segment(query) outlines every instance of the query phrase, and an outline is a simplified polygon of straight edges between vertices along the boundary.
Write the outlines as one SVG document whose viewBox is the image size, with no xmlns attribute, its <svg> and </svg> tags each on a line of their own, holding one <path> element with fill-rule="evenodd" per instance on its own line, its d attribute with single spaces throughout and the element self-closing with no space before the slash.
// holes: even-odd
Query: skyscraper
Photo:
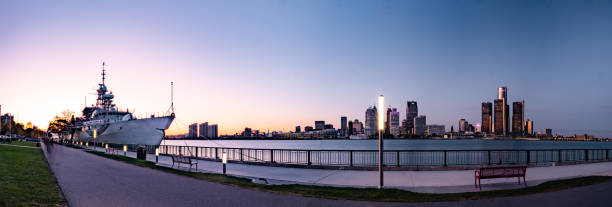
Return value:
<svg viewBox="0 0 612 207">
<path fill-rule="evenodd" d="M 204 122 L 204 123 L 199 124 L 199 131 L 198 136 L 204 138 L 208 137 L 208 122 Z"/>
<path fill-rule="evenodd" d="M 386 134 L 390 134 L 390 127 L 391 117 L 392 109 L 390 105 L 387 109 L 386 115 L 385 128 L 385 132 Z"/>
<path fill-rule="evenodd" d="M 354 134 L 354 126 L 353 121 L 348 121 L 348 132 L 347 136 L 349 136 Z"/>
<path fill-rule="evenodd" d="M 513 102 L 512 131 L 513 135 L 518 136 L 523 135 L 524 117 L 524 101 L 520 101 L 522 102 Z"/>
<path fill-rule="evenodd" d="M 365 117 L 365 134 L 368 136 L 372 136 L 376 134 L 377 128 L 377 110 L 376 106 L 372 106 L 374 107 L 370 107 L 366 110 Z"/>
<path fill-rule="evenodd" d="M 400 115 L 399 110 L 398 112 L 396 108 L 393 108 L 390 117 L 390 134 L 391 134 L 395 137 L 399 137 L 400 133 L 400 125 L 399 127 L 400 121 Z"/>
<path fill-rule="evenodd" d="M 484 133 L 491 133 L 492 131 L 492 103 L 490 102 L 483 102 L 482 105 L 482 119 L 481 132 Z"/>
<path fill-rule="evenodd" d="M 212 124 L 208 125 L 208 131 L 207 129 L 208 138 L 218 138 L 218 125 L 216 124 Z"/>
<path fill-rule="evenodd" d="M 189 125 L 189 130 L 188 137 L 195 138 L 193 137 L 197 137 L 198 133 L 197 135 L 198 130 L 197 127 L 198 129 L 198 124 L 196 123 L 194 123 Z"/>
<path fill-rule="evenodd" d="M 467 124 L 468 124 L 466 120 L 464 119 L 460 119 L 459 122 L 459 133 L 463 133 L 467 131 Z"/>
<path fill-rule="evenodd" d="M 341 135 L 346 135 L 347 133 L 347 118 L 346 116 L 342 116 L 341 119 L 341 125 L 340 129 L 341 131 Z"/>
<path fill-rule="evenodd" d="M 504 103 L 502 99 L 498 99 L 494 100 L 494 131 L 495 135 L 500 135 L 504 136 L 505 135 L 504 122 L 503 117 L 504 119 Z"/>
<path fill-rule="evenodd" d="M 424 135 L 426 130 L 426 116 L 420 115 L 422 116 L 415 117 L 413 123 L 414 123 L 413 130 L 413 134 L 418 135 Z"/>
<path fill-rule="evenodd" d="M 509 108 L 507 100 L 507 87 L 498 87 L 498 94 L 497 98 L 494 102 L 494 130 L 496 135 L 500 135 L 505 136 L 509 133 Z"/>
<path fill-rule="evenodd" d="M 413 131 L 414 123 L 414 117 L 415 119 L 418 115 L 418 109 L 417 102 L 415 101 L 409 101 L 407 102 L 406 115 L 406 125 L 403 127 L 405 127 L 407 132 L 410 133 L 414 132 Z"/>
<path fill-rule="evenodd" d="M 525 134 L 530 135 L 534 135 L 533 130 L 533 121 L 532 121 L 528 119 L 525 123 L 525 128 L 524 126 Z"/>
<path fill-rule="evenodd" d="M 295 128 L 295 132 L 297 133 L 301 133 L 301 127 L 300 126 L 296 126 Z"/>
</svg>

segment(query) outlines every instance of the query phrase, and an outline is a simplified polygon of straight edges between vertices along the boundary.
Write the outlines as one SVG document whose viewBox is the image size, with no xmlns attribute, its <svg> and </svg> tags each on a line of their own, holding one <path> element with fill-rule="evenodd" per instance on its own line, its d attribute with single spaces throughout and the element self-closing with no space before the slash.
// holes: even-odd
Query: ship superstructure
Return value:
<svg viewBox="0 0 612 207">
<path fill-rule="evenodd" d="M 94 134 L 97 136 L 95 141 L 99 142 L 119 144 L 132 144 L 159 145 L 166 131 L 176 116 L 173 111 L 169 115 L 158 117 L 153 116 L 142 119 L 135 118 L 129 110 L 123 111 L 119 110 L 113 102 L 114 96 L 108 89 L 105 83 L 106 76 L 105 63 L 103 63 L 102 76 L 102 83 L 98 84 L 96 104 L 90 107 L 85 107 L 82 112 L 83 116 L 76 119 L 73 123 L 73 137 L 78 141 L 94 141 Z"/>
</svg>

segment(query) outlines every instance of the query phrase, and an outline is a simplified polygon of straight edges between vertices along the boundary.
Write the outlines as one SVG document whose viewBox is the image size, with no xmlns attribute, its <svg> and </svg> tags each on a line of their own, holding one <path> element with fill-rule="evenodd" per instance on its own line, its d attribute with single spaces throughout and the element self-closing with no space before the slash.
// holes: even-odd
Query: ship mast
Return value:
<svg viewBox="0 0 612 207">
<path fill-rule="evenodd" d="M 102 67 L 103 65 L 102 78 L 102 84 L 105 84 L 105 62 L 103 62 Z"/>
<path fill-rule="evenodd" d="M 173 116 L 175 115 L 174 111 L 173 100 L 173 82 L 171 82 L 171 111 L 172 111 L 171 115 Z"/>
</svg>

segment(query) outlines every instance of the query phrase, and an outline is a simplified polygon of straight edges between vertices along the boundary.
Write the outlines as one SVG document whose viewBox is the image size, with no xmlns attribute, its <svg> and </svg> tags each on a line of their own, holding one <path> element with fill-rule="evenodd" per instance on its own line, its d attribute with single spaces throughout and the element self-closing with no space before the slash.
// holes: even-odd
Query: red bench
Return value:
<svg viewBox="0 0 612 207">
<path fill-rule="evenodd" d="M 474 172 L 475 176 L 475 187 L 478 187 L 481 191 L 481 184 L 480 180 L 483 179 L 501 178 L 516 177 L 518 178 L 518 182 L 520 185 L 520 178 L 523 177 L 523 182 L 526 187 L 525 177 L 526 173 L 527 166 L 521 165 L 519 166 L 495 166 L 483 167 L 479 169 Z"/>
</svg>

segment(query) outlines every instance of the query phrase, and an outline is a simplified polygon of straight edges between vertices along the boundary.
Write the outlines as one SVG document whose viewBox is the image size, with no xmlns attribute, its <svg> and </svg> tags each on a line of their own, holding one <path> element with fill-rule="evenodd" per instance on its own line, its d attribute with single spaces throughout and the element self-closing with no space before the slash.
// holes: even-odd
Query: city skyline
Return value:
<svg viewBox="0 0 612 207">
<path fill-rule="evenodd" d="M 80 113 L 86 95 L 88 105 L 94 102 L 93 89 L 100 81 L 101 63 L 106 60 L 108 73 L 107 83 L 114 93 L 118 105 L 141 114 L 165 112 L 170 104 L 170 82 L 175 81 L 175 106 L 177 118 L 167 134 L 188 133 L 185 124 L 209 121 L 219 124 L 219 134 L 233 134 L 246 128 L 292 131 L 297 126 L 313 126 L 314 121 L 322 120 L 339 128 L 341 116 L 365 121 L 364 110 L 375 104 L 377 95 L 384 94 L 386 103 L 396 109 L 404 119 L 407 101 L 418 101 L 420 115 L 427 115 L 427 123 L 457 127 L 457 120 L 464 118 L 471 123 L 481 123 L 481 102 L 494 102 L 496 87 L 508 86 L 508 104 L 523 100 L 527 102 L 523 118 L 533 120 L 535 131 L 542 132 L 547 128 L 564 135 L 583 134 L 611 137 L 612 96 L 607 95 L 610 88 L 612 43 L 606 39 L 612 35 L 612 29 L 605 26 L 612 18 L 608 11 L 612 3 L 559 2 L 552 4 L 536 1 L 499 2 L 447 2 L 444 6 L 431 2 L 357 2 L 350 4 L 322 1 L 308 4 L 296 2 L 254 3 L 180 3 L 170 6 L 152 2 L 142 9 L 140 3 L 75 3 L 68 5 L 46 2 L 35 5 L 12 1 L 0 7 L 0 45 L 1 76 L 5 78 L 0 82 L 2 111 L 14 114 L 17 121 L 46 128 L 50 119 L 67 109 Z M 219 8 L 224 8 L 225 15 L 218 15 Z"/>
</svg>

